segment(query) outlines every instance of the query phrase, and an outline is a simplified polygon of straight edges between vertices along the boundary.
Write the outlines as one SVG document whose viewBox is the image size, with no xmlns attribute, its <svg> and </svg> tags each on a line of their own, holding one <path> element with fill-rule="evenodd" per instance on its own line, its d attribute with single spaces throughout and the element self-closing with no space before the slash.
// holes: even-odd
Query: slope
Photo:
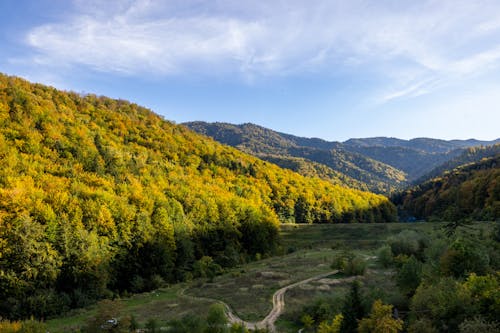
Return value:
<svg viewBox="0 0 500 333">
<path fill-rule="evenodd" d="M 446 172 L 435 178 L 425 182 L 394 197 L 394 201 L 404 213 L 420 218 L 453 221 L 466 219 L 483 220 L 495 220 L 500 218 L 500 153 L 493 157 L 485 158 L 478 162 L 467 164 Z"/>
<path fill-rule="evenodd" d="M 346 150 L 340 142 L 330 142 L 315 138 L 302 138 L 287 134 L 276 132 L 266 128 L 252 124 L 235 125 L 224 123 L 191 122 L 184 125 L 198 132 L 209 136 L 220 142 L 236 147 L 241 150 L 278 164 L 283 167 L 291 167 L 286 161 L 291 158 L 301 158 L 306 162 L 314 162 L 322 164 L 333 170 L 328 172 L 330 181 L 334 183 L 341 182 L 348 186 L 359 188 L 367 188 L 373 191 L 381 193 L 388 193 L 405 185 L 406 174 L 391 166 L 357 153 Z M 306 169 L 314 169 L 313 165 Z"/>
<path fill-rule="evenodd" d="M 380 222 L 394 219 L 395 208 L 385 197 L 333 185 L 322 180 L 306 178 L 255 158 L 164 120 L 147 109 L 122 100 L 65 92 L 17 78 L 0 75 L 0 316 L 10 318 L 31 316 L 48 317 L 68 309 L 85 305 L 97 299 L 128 291 L 137 292 L 154 288 L 166 281 L 177 281 L 197 276 L 214 276 L 224 267 L 272 253 L 279 247 L 278 222 Z"/>
<path fill-rule="evenodd" d="M 438 166 L 415 181 L 416 184 L 422 183 L 433 178 L 437 177 L 448 170 L 452 170 L 462 165 L 477 162 L 484 158 L 494 157 L 495 155 L 500 154 L 500 144 L 496 144 L 488 146 L 480 146 L 468 148 L 459 155 L 453 158 Z"/>
</svg>

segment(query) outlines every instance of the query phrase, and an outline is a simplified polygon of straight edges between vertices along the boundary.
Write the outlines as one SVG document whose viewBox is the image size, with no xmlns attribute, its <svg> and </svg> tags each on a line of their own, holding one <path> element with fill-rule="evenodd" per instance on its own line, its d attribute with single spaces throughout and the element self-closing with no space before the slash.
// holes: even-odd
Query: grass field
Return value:
<svg viewBox="0 0 500 333">
<path fill-rule="evenodd" d="M 394 281 L 390 278 L 391 272 L 380 268 L 374 257 L 376 250 L 389 236 L 397 234 L 406 229 L 415 229 L 432 235 L 440 231 L 444 224 L 440 223 L 427 223 L 395 224 L 348 224 L 326 225 L 286 225 L 281 228 L 283 255 L 265 259 L 234 268 L 210 282 L 203 280 L 197 280 L 160 289 L 153 292 L 135 295 L 129 298 L 120 300 L 124 306 L 124 314 L 133 314 L 141 324 L 152 317 L 164 325 L 169 319 L 180 318 L 187 314 L 205 315 L 212 301 L 180 296 L 182 290 L 186 295 L 225 301 L 243 319 L 252 321 L 262 319 L 272 308 L 272 294 L 281 287 L 306 278 L 329 271 L 334 255 L 343 251 L 348 250 L 364 256 L 368 261 L 368 271 L 362 279 L 365 289 L 373 293 L 372 297 L 388 299 L 397 305 L 397 295 L 390 292 L 394 289 Z M 284 313 L 277 322 L 278 330 L 285 332 L 297 332 L 297 315 L 303 306 L 323 297 L 342 299 L 348 287 L 345 283 L 330 285 L 319 283 L 312 283 L 288 291 L 285 298 L 286 306 Z M 95 306 L 70 313 L 67 316 L 47 321 L 50 332 L 66 332 L 83 324 L 95 311 Z M 487 232 L 489 225 L 481 223 L 474 224 L 475 232 Z"/>
</svg>

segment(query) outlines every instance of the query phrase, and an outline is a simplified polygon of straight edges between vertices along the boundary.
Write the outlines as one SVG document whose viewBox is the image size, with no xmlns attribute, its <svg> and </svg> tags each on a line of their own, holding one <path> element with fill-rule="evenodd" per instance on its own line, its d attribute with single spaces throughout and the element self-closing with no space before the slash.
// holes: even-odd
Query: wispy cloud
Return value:
<svg viewBox="0 0 500 333">
<path fill-rule="evenodd" d="M 497 68 L 500 62 L 500 48 L 497 43 L 500 36 L 500 4 L 495 0 L 476 2 L 465 0 L 400 2 L 388 1 L 332 1 L 328 0 L 255 2 L 251 1 L 171 1 L 125 0 L 109 2 L 76 0 L 74 7 L 74 13 L 64 21 L 48 23 L 34 28 L 26 34 L 26 43 L 36 50 L 35 60 L 39 63 L 53 66 L 66 65 L 83 65 L 98 71 L 137 75 L 146 73 L 160 75 L 200 74 L 205 75 L 236 74 L 245 77 L 295 74 L 310 71 L 335 72 L 339 70 L 351 71 L 356 75 L 367 69 L 387 82 L 388 87 L 381 95 L 384 102 L 399 98 L 416 96 L 427 93 L 458 78 Z"/>
</svg>

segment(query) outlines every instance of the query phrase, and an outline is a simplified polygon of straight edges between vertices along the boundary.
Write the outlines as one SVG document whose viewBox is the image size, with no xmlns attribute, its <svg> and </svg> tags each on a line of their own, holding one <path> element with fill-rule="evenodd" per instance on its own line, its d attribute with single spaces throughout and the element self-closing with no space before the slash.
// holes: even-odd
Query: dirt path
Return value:
<svg viewBox="0 0 500 333">
<path fill-rule="evenodd" d="M 225 307 L 227 316 L 230 323 L 238 323 L 242 324 L 249 329 L 262 329 L 267 328 L 272 332 L 276 332 L 275 323 L 285 308 L 285 302 L 284 298 L 287 291 L 300 285 L 324 278 L 331 275 L 338 273 L 338 270 L 334 270 L 329 272 L 314 276 L 310 278 L 293 283 L 278 290 L 273 295 L 273 308 L 265 318 L 258 322 L 247 322 L 238 317 L 228 305 L 222 301 L 206 298 L 189 296 L 184 294 L 184 289 L 181 291 L 180 296 L 188 297 L 194 299 L 199 299 L 217 302 Z M 352 276 L 348 278 L 336 279 L 340 282 L 352 280 Z"/>
</svg>

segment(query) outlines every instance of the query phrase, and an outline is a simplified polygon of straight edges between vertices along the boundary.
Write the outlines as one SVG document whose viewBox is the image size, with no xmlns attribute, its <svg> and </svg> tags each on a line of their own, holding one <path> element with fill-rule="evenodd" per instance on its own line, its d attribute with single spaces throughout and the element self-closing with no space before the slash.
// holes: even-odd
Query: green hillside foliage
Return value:
<svg viewBox="0 0 500 333">
<path fill-rule="evenodd" d="M 315 168 L 314 163 L 323 164 L 334 172 L 320 173 L 321 178 L 326 178 L 335 184 L 339 182 L 347 186 L 361 189 L 366 188 L 378 193 L 389 193 L 405 184 L 407 174 L 391 166 L 358 153 L 346 149 L 343 144 L 336 142 L 330 142 L 315 138 L 303 138 L 277 132 L 252 124 L 237 125 L 222 123 L 193 122 L 184 124 L 197 132 L 211 137 L 218 141 L 235 147 L 245 152 L 273 162 L 284 168 L 290 168 L 299 172 L 303 170 L 290 167 L 290 158 L 300 158 L 306 163 L 313 163 L 306 170 Z M 309 176 L 308 171 L 301 173 Z"/>
<path fill-rule="evenodd" d="M 395 219 L 395 208 L 385 197 L 334 185 L 319 179 L 310 179 L 247 155 L 164 120 L 150 111 L 126 101 L 59 91 L 49 87 L 1 75 L 0 80 L 0 316 L 12 319 L 30 316 L 44 318 L 123 292 L 138 292 L 155 288 L 163 283 L 183 280 L 198 276 L 209 277 L 226 267 L 273 253 L 278 246 L 278 226 L 280 222 L 319 223 L 391 221 Z"/>
<path fill-rule="evenodd" d="M 400 206 L 402 210 L 418 218 L 433 219 L 452 221 L 468 219 L 481 220 L 495 220 L 500 219 L 500 153 L 494 157 L 486 158 L 478 162 L 465 165 L 445 173 L 440 176 L 415 187 L 395 196 L 394 202 Z"/>
</svg>

